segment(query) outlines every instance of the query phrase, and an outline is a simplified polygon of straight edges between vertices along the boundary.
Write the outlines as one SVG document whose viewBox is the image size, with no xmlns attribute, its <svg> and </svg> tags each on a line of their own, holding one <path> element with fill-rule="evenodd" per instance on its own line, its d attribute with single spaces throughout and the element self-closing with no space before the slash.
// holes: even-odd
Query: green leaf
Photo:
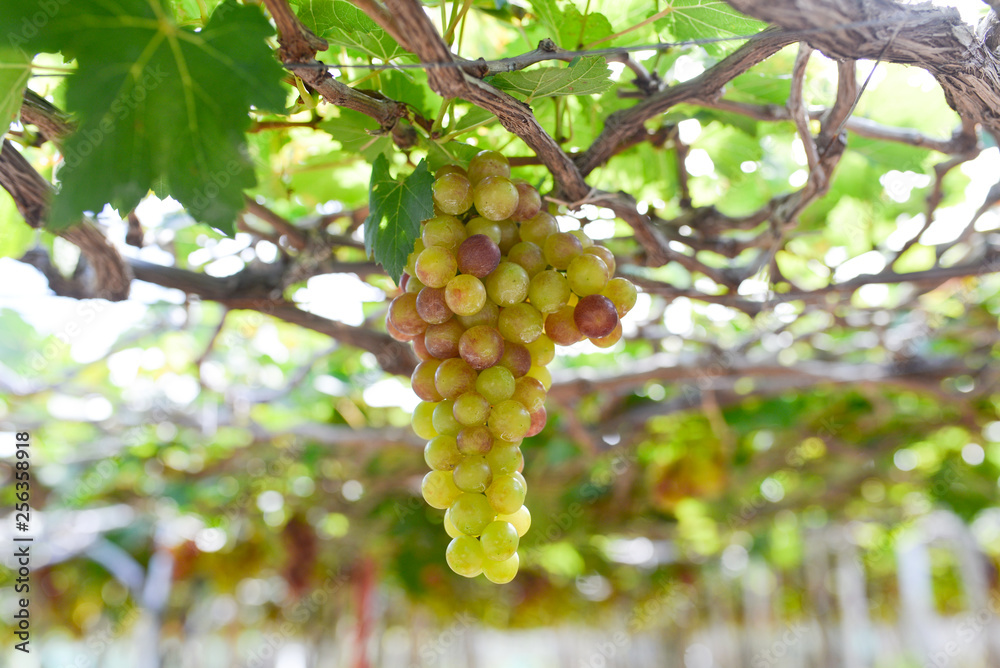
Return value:
<svg viewBox="0 0 1000 668">
<path fill-rule="evenodd" d="M 59 229 L 76 223 L 84 211 L 100 211 L 108 202 L 123 212 L 132 209 L 151 188 L 161 197 L 169 195 L 180 201 L 193 216 L 231 234 L 236 215 L 243 207 L 242 190 L 255 184 L 254 166 L 247 152 L 245 132 L 250 124 L 250 106 L 279 112 L 285 109 L 286 92 L 280 83 L 283 73 L 265 40 L 274 33 L 259 8 L 236 5 L 235 0 L 227 0 L 218 7 L 203 30 L 198 32 L 177 26 L 156 0 L 77 0 L 62 7 L 39 34 L 35 48 L 51 49 L 55 45 L 78 60 L 78 70 L 67 80 L 66 107 L 79 118 L 79 130 L 65 141 L 64 166 L 58 173 L 61 187 L 50 214 L 49 227 Z"/>
<path fill-rule="evenodd" d="M 398 283 L 420 229 L 420 223 L 433 215 L 432 185 L 433 177 L 423 160 L 412 173 L 401 182 L 390 177 L 388 159 L 381 154 L 373 164 L 369 195 L 370 212 L 364 223 L 364 239 L 366 252 L 385 268 L 388 274 Z"/>
<path fill-rule="evenodd" d="M 300 0 L 297 4 L 297 15 L 309 29 L 332 44 L 342 46 L 385 61 L 405 53 L 396 41 L 363 12 L 346 0 Z"/>
<path fill-rule="evenodd" d="M 572 50 L 576 50 L 613 34 L 613 29 L 608 19 L 602 13 L 594 12 L 583 15 L 574 5 L 569 5 L 564 12 L 559 27 L 559 35 L 558 42 L 561 47 Z M 611 46 L 610 42 L 601 46 Z"/>
<path fill-rule="evenodd" d="M 427 158 L 430 170 L 435 171 L 442 166 L 450 164 L 459 164 L 466 167 L 469 161 L 482 149 L 462 142 L 452 141 L 441 144 L 432 140 L 423 140 L 422 143 L 427 147 L 428 153 Z"/>
<path fill-rule="evenodd" d="M 669 0 L 668 4 L 674 10 L 653 24 L 659 30 L 669 30 L 675 39 L 681 41 L 742 36 L 755 34 L 767 26 L 764 23 L 750 18 L 734 10 L 723 0 Z M 728 50 L 726 42 L 703 45 L 707 52 L 718 55 Z"/>
<path fill-rule="evenodd" d="M 175 15 L 179 23 L 185 24 L 189 23 L 201 24 L 202 20 L 202 8 L 200 4 L 204 6 L 210 14 L 221 2 L 221 0 L 178 0 L 174 3 L 175 11 Z"/>
<path fill-rule="evenodd" d="M 488 121 L 497 119 L 492 112 L 473 105 L 466 114 L 456 121 L 449 132 L 460 133 L 477 126 L 484 124 Z"/>
<path fill-rule="evenodd" d="M 19 258 L 29 249 L 35 237 L 35 231 L 25 223 L 17 209 L 13 198 L 5 191 L 0 191 L 0 257 L 8 257 Z"/>
<path fill-rule="evenodd" d="M 320 123 L 319 128 L 328 133 L 339 143 L 344 151 L 360 153 L 369 162 L 374 162 L 379 155 L 389 156 L 393 151 L 393 145 L 390 135 L 381 131 L 377 122 L 370 117 L 355 111 L 342 108 L 338 110 L 339 117 Z"/>
<path fill-rule="evenodd" d="M 545 67 L 531 70 L 497 74 L 492 81 L 493 85 L 509 92 L 520 93 L 530 100 L 553 96 L 598 94 L 603 92 L 612 86 L 610 72 L 603 57 L 593 56 L 581 59 L 574 67 Z"/>
<path fill-rule="evenodd" d="M 555 40 L 559 37 L 559 30 L 562 20 L 562 12 L 559 10 L 555 0 L 531 0 L 531 4 L 533 11 L 546 31 L 549 37 Z"/>
<path fill-rule="evenodd" d="M 0 49 L 0 93 L 2 97 L 0 101 L 0 125 L 5 131 L 13 121 L 17 119 L 23 98 L 23 92 L 27 84 L 31 69 L 31 57 L 21 49 L 2 45 Z"/>
<path fill-rule="evenodd" d="M 423 82 L 418 82 L 413 75 L 403 71 L 396 71 L 380 74 L 381 92 L 390 99 L 406 103 L 422 115 L 426 117 L 433 117 L 435 109 L 428 103 L 426 98 L 429 88 L 426 82 L 426 75 L 421 72 L 416 73 L 423 78 Z"/>
</svg>

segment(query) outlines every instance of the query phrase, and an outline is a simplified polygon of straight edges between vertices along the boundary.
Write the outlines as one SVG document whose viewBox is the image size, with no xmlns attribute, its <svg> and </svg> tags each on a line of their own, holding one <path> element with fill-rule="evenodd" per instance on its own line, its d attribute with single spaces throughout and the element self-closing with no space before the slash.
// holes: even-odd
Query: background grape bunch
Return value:
<svg viewBox="0 0 1000 668">
<path fill-rule="evenodd" d="M 543 208 L 539 191 L 523 180 L 511 179 L 508 159 L 494 151 L 481 151 L 471 161 L 467 170 L 452 164 L 439 169 L 432 187 L 436 215 L 424 221 L 400 283 L 403 292 L 390 303 L 386 321 L 388 332 L 400 341 L 412 341 L 420 362 L 411 376 L 412 387 L 421 400 L 411 419 L 415 434 L 427 440 L 424 457 L 431 470 L 422 481 L 422 496 L 431 507 L 445 510 L 444 527 L 452 539 L 445 554 L 452 571 L 469 578 L 482 574 L 496 584 L 509 582 L 519 569 L 518 544 L 532 521 L 524 502 L 527 489 L 520 446 L 524 438 L 540 433 L 546 422 L 545 398 L 552 379 L 546 367 L 554 358 L 556 344 L 568 346 L 587 338 L 600 347 L 610 347 L 622 337 L 621 319 L 636 303 L 636 289 L 629 280 L 615 276 L 615 256 L 580 230 L 560 232 L 555 218 Z"/>
</svg>

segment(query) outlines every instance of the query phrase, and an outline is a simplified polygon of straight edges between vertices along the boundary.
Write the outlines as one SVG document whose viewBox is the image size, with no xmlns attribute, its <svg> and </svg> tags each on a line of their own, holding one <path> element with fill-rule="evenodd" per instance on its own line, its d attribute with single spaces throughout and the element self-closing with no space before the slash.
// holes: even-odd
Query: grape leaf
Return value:
<svg viewBox="0 0 1000 668">
<path fill-rule="evenodd" d="M 425 97 L 429 90 L 425 74 L 418 72 L 416 76 L 404 71 L 390 71 L 380 75 L 381 91 L 386 97 L 409 105 L 422 115 L 429 118 L 433 118 L 436 107 L 430 105 Z M 422 77 L 422 82 L 416 77 Z"/>
<path fill-rule="evenodd" d="M 297 15 L 310 30 L 330 43 L 346 47 L 385 61 L 405 53 L 395 40 L 362 11 L 345 0 L 300 0 L 297 4 Z"/>
<path fill-rule="evenodd" d="M 319 128 L 328 133 L 340 144 L 344 151 L 360 153 L 368 162 L 372 162 L 380 155 L 390 155 L 393 151 L 393 143 L 390 135 L 380 131 L 378 122 L 368 116 L 352 110 L 341 108 L 338 112 L 338 117 L 321 122 Z"/>
<path fill-rule="evenodd" d="M 559 30 L 562 20 L 562 12 L 559 10 L 555 0 L 531 0 L 531 5 L 534 13 L 547 31 L 549 37 L 553 39 L 557 38 L 559 34 Z"/>
<path fill-rule="evenodd" d="M 398 283 L 403 272 L 408 256 L 412 251 L 420 230 L 420 223 L 433 215 L 432 183 L 433 177 L 424 161 L 420 162 L 414 171 L 401 182 L 392 178 L 389 172 L 389 161 L 384 155 L 380 155 L 373 164 L 370 186 L 370 212 L 364 223 L 364 239 L 366 252 L 385 268 L 386 272 Z"/>
<path fill-rule="evenodd" d="M 750 18 L 734 10 L 723 0 L 670 0 L 669 4 L 674 10 L 653 24 L 659 30 L 669 30 L 675 39 L 683 41 L 698 39 L 752 35 L 766 27 L 765 23 Z M 705 49 L 714 55 L 718 55 L 727 50 L 726 43 L 704 44 Z"/>
<path fill-rule="evenodd" d="M 23 97 L 23 92 L 28 80 L 31 69 L 31 57 L 21 49 L 5 46 L 0 46 L 0 95 L 0 126 L 5 130 L 18 116 Z"/>
<path fill-rule="evenodd" d="M 428 151 L 427 158 L 429 169 L 436 170 L 444 165 L 459 164 L 467 166 L 469 161 L 482 149 L 462 142 L 452 141 L 441 144 L 432 140 L 423 140 L 422 144 L 426 146 Z"/>
<path fill-rule="evenodd" d="M 57 230 L 76 223 L 84 211 L 101 211 L 107 202 L 124 212 L 136 206 L 152 187 L 161 197 L 169 195 L 180 201 L 193 216 L 232 235 L 236 215 L 243 207 L 242 190 L 256 184 L 253 163 L 248 154 L 245 132 L 249 126 L 251 105 L 280 113 L 285 107 L 286 93 L 280 82 L 284 72 L 265 41 L 274 31 L 259 9 L 227 0 L 218 6 L 205 28 L 197 32 L 177 26 L 157 0 L 75 0 L 60 7 L 41 30 L 21 41 L 38 50 L 61 50 L 66 57 L 76 57 L 79 69 L 67 79 L 66 107 L 78 117 L 79 129 L 64 142 L 64 167 L 57 173 L 62 186 L 50 213 L 48 226 Z M 28 10 L 9 0 L 1 4 L 14 6 L 15 16 Z"/>
<path fill-rule="evenodd" d="M 497 118 L 493 113 L 480 107 L 472 106 L 461 118 L 456 121 L 449 131 L 453 133 L 461 133 Z"/>
<path fill-rule="evenodd" d="M 559 45 L 565 49 L 576 50 L 613 34 L 613 29 L 608 19 L 602 13 L 594 12 L 583 15 L 574 5 L 569 5 L 564 12 L 559 27 Z M 609 46 L 613 43 L 609 40 L 607 44 L 601 46 Z"/>
<path fill-rule="evenodd" d="M 581 58 L 576 64 L 569 67 L 546 67 L 523 71 L 497 74 L 490 82 L 496 87 L 506 91 L 525 95 L 528 100 L 554 96 L 600 94 L 612 86 L 609 69 L 604 58 L 596 56 Z"/>
<path fill-rule="evenodd" d="M 174 4 L 174 13 L 179 23 L 185 24 L 189 22 L 201 25 L 203 7 L 210 14 L 221 2 L 221 0 L 177 0 Z"/>
</svg>

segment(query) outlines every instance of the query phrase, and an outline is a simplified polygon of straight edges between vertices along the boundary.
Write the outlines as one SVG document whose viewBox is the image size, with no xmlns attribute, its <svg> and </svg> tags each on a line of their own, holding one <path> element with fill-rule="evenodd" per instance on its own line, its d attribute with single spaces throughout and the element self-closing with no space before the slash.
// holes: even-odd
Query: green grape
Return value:
<svg viewBox="0 0 1000 668">
<path fill-rule="evenodd" d="M 430 355 L 438 359 L 454 358 L 459 356 L 459 341 L 466 329 L 455 318 L 440 324 L 428 326 L 424 336 L 424 344 Z"/>
<path fill-rule="evenodd" d="M 401 333 L 412 337 L 422 332 L 427 328 L 427 324 L 420 316 L 416 308 L 417 295 L 412 293 L 404 293 L 394 298 L 390 303 L 388 311 L 388 321 Z"/>
<path fill-rule="evenodd" d="M 427 442 L 424 451 L 424 458 L 427 466 L 436 471 L 452 471 L 463 459 L 463 455 L 458 451 L 456 439 L 452 436 L 438 435 Z"/>
<path fill-rule="evenodd" d="M 426 247 L 441 246 L 453 251 L 466 239 L 466 232 L 464 224 L 457 218 L 451 215 L 438 215 L 423 222 L 421 233 L 421 239 Z"/>
<path fill-rule="evenodd" d="M 580 297 L 599 293 L 606 287 L 610 276 L 608 268 L 602 259 L 595 255 L 584 253 L 572 259 L 567 269 L 567 278 L 571 289 Z"/>
<path fill-rule="evenodd" d="M 421 239 L 418 238 L 414 243 L 414 250 L 408 255 L 407 262 L 405 266 L 405 272 L 412 276 L 416 276 L 415 267 L 416 260 L 425 247 Z"/>
<path fill-rule="evenodd" d="M 439 432 L 434 428 L 432 419 L 433 413 L 439 402 L 435 402 L 421 401 L 415 408 L 411 417 L 411 425 L 415 434 L 422 439 L 430 440 L 437 436 Z"/>
<path fill-rule="evenodd" d="M 522 302 L 502 309 L 498 321 L 498 330 L 505 339 L 516 343 L 527 344 L 536 340 L 542 335 L 544 327 L 544 317 L 535 307 L 530 304 Z"/>
<path fill-rule="evenodd" d="M 537 379 L 541 383 L 546 391 L 551 387 L 552 381 L 551 373 L 546 367 L 542 366 L 533 365 L 527 373 L 525 377 Z"/>
<path fill-rule="evenodd" d="M 485 150 L 478 153 L 470 160 L 468 171 L 469 180 L 475 185 L 487 176 L 498 176 L 509 177 L 511 172 L 509 162 L 507 158 L 498 152 Z"/>
<path fill-rule="evenodd" d="M 529 413 L 534 413 L 544 406 L 547 394 L 546 390 L 542 382 L 535 377 L 528 375 L 516 380 L 515 385 L 515 389 L 511 398 L 524 406 Z"/>
<path fill-rule="evenodd" d="M 521 440 L 530 427 L 530 415 L 523 405 L 513 400 L 506 400 L 494 406 L 488 418 L 488 427 L 495 437 L 509 441 Z"/>
<path fill-rule="evenodd" d="M 418 293 L 425 287 L 423 283 L 419 281 L 416 277 L 406 274 L 405 276 L 409 279 L 405 281 L 405 285 L 403 288 L 405 292 Z"/>
<path fill-rule="evenodd" d="M 614 305 L 619 316 L 622 317 L 628 313 L 634 306 L 637 300 L 637 291 L 633 283 L 625 278 L 617 277 L 610 280 L 601 294 L 610 299 Z"/>
<path fill-rule="evenodd" d="M 524 301 L 527 296 L 530 279 L 524 268 L 512 262 L 502 261 L 493 272 L 486 276 L 484 281 L 489 298 L 499 306 L 510 306 Z"/>
<path fill-rule="evenodd" d="M 533 365 L 543 366 L 547 365 L 554 359 L 555 353 L 555 344 L 544 334 L 531 343 L 525 344 L 531 355 Z"/>
<path fill-rule="evenodd" d="M 493 446 L 486 456 L 494 476 L 509 475 L 519 470 L 523 465 L 523 455 L 518 444 L 494 439 Z"/>
<path fill-rule="evenodd" d="M 531 355 L 525 346 L 514 342 L 506 342 L 504 346 L 504 352 L 498 364 L 508 369 L 515 379 L 522 377 L 527 373 L 531 365 Z"/>
<path fill-rule="evenodd" d="M 518 205 L 515 211 L 511 216 L 512 220 L 519 222 L 527 221 L 539 212 L 542 204 L 540 195 L 536 188 L 523 179 L 512 179 L 513 182 L 517 188 L 519 197 L 518 201 Z"/>
<path fill-rule="evenodd" d="M 459 354 L 473 369 L 482 370 L 497 364 L 503 355 L 505 344 L 502 336 L 497 329 L 484 325 L 480 325 L 471 328 L 464 333 L 459 342 Z"/>
<path fill-rule="evenodd" d="M 446 399 L 455 399 L 464 393 L 474 389 L 477 378 L 476 371 L 461 358 L 450 358 L 441 362 L 435 372 L 435 387 L 440 395 Z"/>
<path fill-rule="evenodd" d="M 435 359 L 423 361 L 416 366 L 411 377 L 411 386 L 415 394 L 424 401 L 433 402 L 441 401 L 443 398 L 436 388 L 434 379 L 437 369 L 441 362 Z"/>
<path fill-rule="evenodd" d="M 586 249 L 593 246 L 594 244 L 593 240 L 581 229 L 579 229 L 568 232 L 577 238 L 581 243 L 582 248 Z"/>
<path fill-rule="evenodd" d="M 453 313 L 446 300 L 446 293 L 444 289 L 440 288 L 425 287 L 417 294 L 416 303 L 416 310 L 420 318 L 428 324 L 442 324 L 451 318 Z"/>
<path fill-rule="evenodd" d="M 460 215 L 466 212 L 473 204 L 472 184 L 469 179 L 463 174 L 453 172 L 439 176 L 432 185 L 432 195 L 435 205 L 444 213 L 454 215 Z"/>
<path fill-rule="evenodd" d="M 425 475 L 421 484 L 421 492 L 424 499 L 431 507 L 438 509 L 446 509 L 450 507 L 462 492 L 454 483 L 452 474 L 444 470 L 432 470 Z"/>
<path fill-rule="evenodd" d="M 450 508 L 448 508 L 444 514 L 443 525 L 448 536 L 452 538 L 456 538 L 464 535 L 454 525 L 451 519 Z M 514 526 L 517 526 L 516 522 Z"/>
<path fill-rule="evenodd" d="M 514 526 L 519 537 L 523 537 L 527 532 L 531 524 L 531 518 L 530 511 L 524 505 L 513 514 L 499 514 L 496 520 L 509 522 Z"/>
<path fill-rule="evenodd" d="M 593 294 L 581 298 L 579 302 L 574 308 L 573 319 L 580 332 L 585 336 L 593 338 L 598 338 L 610 335 L 619 321 L 619 317 L 613 302 L 605 296 L 597 294 Z"/>
<path fill-rule="evenodd" d="M 597 244 L 584 248 L 584 254 L 590 254 L 595 255 L 604 261 L 609 271 L 609 276 L 614 276 L 616 269 L 616 260 L 613 253 L 607 248 Z"/>
<path fill-rule="evenodd" d="M 531 425 L 528 431 L 525 435 L 526 438 L 535 436 L 543 430 L 547 422 L 547 412 L 544 406 L 530 414 L 531 421 Z"/>
<path fill-rule="evenodd" d="M 543 248 L 546 239 L 551 235 L 559 231 L 557 220 L 552 215 L 542 209 L 533 217 L 521 223 L 519 230 L 521 240 L 533 243 Z"/>
<path fill-rule="evenodd" d="M 546 317 L 545 326 L 545 333 L 556 345 L 568 346 L 581 341 L 584 337 L 576 324 L 574 317 L 574 307 L 567 304 L 556 311 L 551 313 Z"/>
<path fill-rule="evenodd" d="M 423 250 L 417 258 L 415 269 L 416 275 L 427 287 L 444 288 L 448 282 L 457 273 L 457 261 L 451 250 L 440 246 L 431 246 Z"/>
<path fill-rule="evenodd" d="M 516 382 L 510 370 L 500 365 L 495 365 L 480 372 L 476 382 L 476 391 L 486 398 L 489 403 L 493 405 L 510 398 L 515 392 Z"/>
<path fill-rule="evenodd" d="M 496 222 L 501 232 L 501 239 L 498 245 L 503 255 L 509 254 L 512 248 L 520 241 L 519 236 L 519 230 L 517 224 L 512 220 L 507 219 Z"/>
<path fill-rule="evenodd" d="M 456 437 L 462 427 L 454 418 L 453 413 L 453 408 L 454 402 L 451 400 L 446 400 L 438 402 L 433 410 L 432 417 L 433 428 L 438 434 Z"/>
<path fill-rule="evenodd" d="M 486 560 L 480 542 L 474 537 L 467 535 L 462 535 L 452 540 L 446 549 L 446 560 L 449 566 L 455 573 L 468 578 L 475 577 L 483 572 L 483 565 Z M 501 578 L 506 575 L 508 571 L 500 571 Z"/>
<path fill-rule="evenodd" d="M 516 553 L 519 541 L 517 530 L 512 523 L 505 521 L 493 521 L 484 529 L 479 539 L 486 558 L 495 561 L 504 561 Z"/>
<path fill-rule="evenodd" d="M 453 482 L 462 492 L 477 493 L 485 492 L 492 481 L 492 474 L 491 469 L 485 457 L 480 454 L 472 454 L 464 456 L 454 469 L 453 474 Z"/>
<path fill-rule="evenodd" d="M 485 425 L 491 410 L 490 402 L 482 395 L 474 391 L 467 391 L 456 398 L 453 408 L 453 414 L 456 420 L 465 427 Z"/>
<path fill-rule="evenodd" d="M 444 295 L 447 308 L 453 313 L 464 316 L 471 316 L 479 312 L 486 303 L 487 295 L 485 287 L 481 281 L 474 276 L 466 274 L 460 274 L 451 279 L 446 286 Z"/>
<path fill-rule="evenodd" d="M 445 164 L 437 169 L 435 173 L 435 179 L 442 177 L 444 174 L 453 173 L 461 174 L 466 177 L 467 173 L 461 166 L 453 164 Z"/>
<path fill-rule="evenodd" d="M 474 454 L 485 454 L 491 451 L 493 443 L 493 436 L 487 427 L 483 426 L 470 426 L 462 429 L 458 434 L 456 438 L 458 450 L 465 455 Z"/>
<path fill-rule="evenodd" d="M 569 283 L 563 274 L 554 270 L 545 270 L 532 277 L 529 286 L 528 297 L 532 305 L 539 311 L 543 313 L 552 313 L 566 305 L 570 297 L 571 291 Z"/>
<path fill-rule="evenodd" d="M 514 473 L 509 474 L 520 482 L 525 488 L 527 491 L 527 486 L 526 481 L 523 475 L 519 471 L 515 471 Z"/>
<path fill-rule="evenodd" d="M 469 237 L 480 235 L 484 235 L 496 244 L 499 251 L 499 245 L 502 240 L 502 232 L 499 225 L 496 221 L 480 216 L 473 218 L 466 223 L 466 231 Z"/>
<path fill-rule="evenodd" d="M 519 265 L 524 269 L 530 278 L 534 276 L 545 269 L 547 265 L 542 249 L 537 245 L 530 242 L 521 242 L 513 245 L 507 253 L 507 260 Z"/>
<path fill-rule="evenodd" d="M 499 307 L 491 301 L 487 299 L 482 309 L 475 314 L 468 316 L 457 316 L 456 319 L 464 328 L 469 329 L 475 326 L 483 325 L 495 328 L 498 324 L 499 312 Z"/>
<path fill-rule="evenodd" d="M 522 506 L 526 493 L 525 487 L 518 479 L 511 475 L 494 475 L 493 480 L 486 491 L 486 498 L 492 510 L 504 514 L 514 513 Z"/>
<path fill-rule="evenodd" d="M 495 221 L 499 221 L 509 218 L 517 208 L 519 196 L 516 186 L 507 178 L 503 176 L 486 176 L 473 186 L 473 199 L 476 210 L 482 217 Z"/>
<path fill-rule="evenodd" d="M 496 514 L 485 495 L 478 493 L 464 493 L 451 505 L 451 517 L 456 528 L 467 536 L 478 536 L 489 523 L 494 520 Z"/>
<path fill-rule="evenodd" d="M 483 575 L 491 582 L 495 584 L 506 584 L 513 580 L 518 571 L 519 565 L 519 555 L 515 552 L 510 558 L 504 561 L 500 562 L 484 559 L 481 565 Z"/>
<path fill-rule="evenodd" d="M 623 331 L 620 319 L 611 333 L 603 337 L 590 338 L 590 341 L 596 346 L 600 348 L 610 348 L 622 338 Z"/>
<path fill-rule="evenodd" d="M 557 232 L 547 237 L 542 247 L 547 262 L 557 270 L 566 270 L 573 259 L 582 253 L 583 247 L 579 239 L 573 234 L 561 232 Z M 417 276 L 426 282 L 418 271 Z"/>
<path fill-rule="evenodd" d="M 478 278 L 483 278 L 495 270 L 501 259 L 502 254 L 497 242 L 487 234 L 474 233 L 470 231 L 470 236 L 464 240 L 458 248 L 457 255 L 457 261 L 458 269 L 464 274 L 469 274 Z"/>
</svg>

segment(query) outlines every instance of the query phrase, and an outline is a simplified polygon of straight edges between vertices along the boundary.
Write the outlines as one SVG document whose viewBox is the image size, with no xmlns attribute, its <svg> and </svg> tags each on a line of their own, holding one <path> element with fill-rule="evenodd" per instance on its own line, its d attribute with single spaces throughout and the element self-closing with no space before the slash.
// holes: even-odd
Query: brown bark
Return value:
<svg viewBox="0 0 1000 668">
<path fill-rule="evenodd" d="M 921 67 L 930 72 L 941 85 L 948 103 L 963 118 L 980 123 L 993 133 L 1000 131 L 1000 59 L 976 34 L 972 27 L 964 23 L 955 9 L 924 4 L 902 4 L 888 0 L 773 0 L 765 3 L 752 0 L 727 0 L 728 4 L 746 14 L 792 31 L 803 31 L 801 38 L 815 48 L 835 59 L 876 59 Z M 840 30 L 830 29 L 835 26 L 849 24 L 853 27 Z"/>
</svg>

